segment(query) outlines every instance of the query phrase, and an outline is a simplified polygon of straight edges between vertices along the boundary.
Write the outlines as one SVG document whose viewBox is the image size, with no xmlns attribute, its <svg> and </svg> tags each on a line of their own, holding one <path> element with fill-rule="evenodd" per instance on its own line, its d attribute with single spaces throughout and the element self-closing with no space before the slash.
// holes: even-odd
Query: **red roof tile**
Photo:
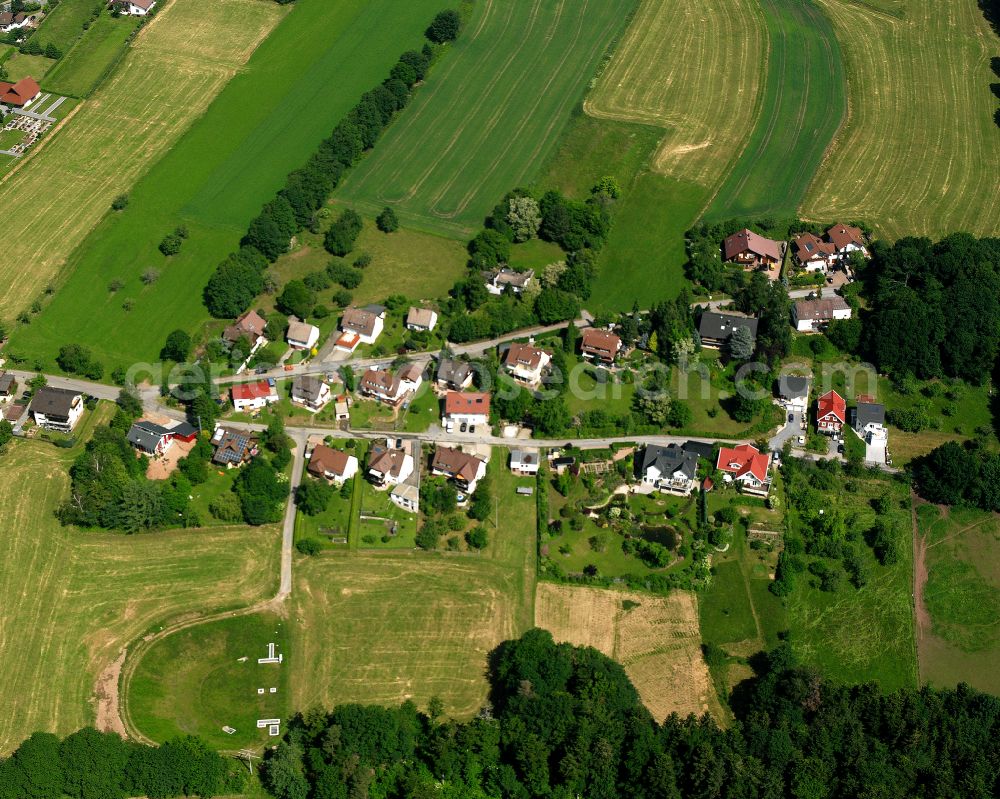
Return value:
<svg viewBox="0 0 1000 799">
<path fill-rule="evenodd" d="M 766 482 L 769 463 L 769 456 L 760 452 L 753 445 L 743 444 L 733 448 L 721 447 L 717 458 L 717 469 L 733 474 L 738 478 L 749 473 L 761 482 Z"/>
<path fill-rule="evenodd" d="M 836 392 L 831 390 L 820 397 L 817 402 L 817 419 L 821 420 L 832 414 L 836 418 L 842 423 L 846 423 L 846 400 Z"/>
</svg>

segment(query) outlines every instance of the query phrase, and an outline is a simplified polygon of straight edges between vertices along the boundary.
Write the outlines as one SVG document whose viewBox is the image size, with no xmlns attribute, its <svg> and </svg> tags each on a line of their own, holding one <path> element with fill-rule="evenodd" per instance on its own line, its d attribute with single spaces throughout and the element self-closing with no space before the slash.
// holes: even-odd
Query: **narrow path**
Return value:
<svg viewBox="0 0 1000 799">
<path fill-rule="evenodd" d="M 916 493 L 911 489 L 911 515 L 913 558 L 913 600 L 915 624 L 915 640 L 918 684 L 923 684 L 922 665 L 922 645 L 925 632 L 930 631 L 931 619 L 924 602 L 924 590 L 928 577 L 926 565 L 926 553 L 927 547 L 925 537 L 920 535 L 916 511 L 918 500 Z"/>
</svg>

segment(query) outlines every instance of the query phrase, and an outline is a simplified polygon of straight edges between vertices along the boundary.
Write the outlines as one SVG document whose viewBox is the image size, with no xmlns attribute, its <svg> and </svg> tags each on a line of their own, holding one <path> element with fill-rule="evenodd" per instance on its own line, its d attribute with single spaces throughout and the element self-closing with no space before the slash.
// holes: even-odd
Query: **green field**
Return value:
<svg viewBox="0 0 1000 799">
<path fill-rule="evenodd" d="M 128 39 L 137 28 L 139 21 L 136 17 L 124 16 L 116 19 L 107 13 L 102 13 L 85 34 L 45 77 L 44 89 L 60 94 L 80 97 L 88 96 L 121 53 Z"/>
<path fill-rule="evenodd" d="M 3 455 L 3 480 L 0 486 L 0 529 L 4 530 L 4 556 L 0 564 L 0 603 L 3 609 L 0 655 L 4 661 L 3 695 L 6 712 L 0 723 L 0 752 L 7 753 L 32 731 L 45 730 L 65 735 L 89 723 L 111 724 L 105 701 L 94 702 L 95 691 L 105 695 L 115 687 L 118 672 L 113 665 L 122 647 L 171 619 L 259 601 L 275 592 L 278 572 L 278 536 L 273 528 L 214 528 L 127 536 L 62 527 L 52 513 L 68 494 L 67 467 L 80 450 L 59 449 L 48 443 L 15 441 Z M 94 422 L 110 419 L 110 408 L 101 406 L 94 415 Z"/>
<path fill-rule="evenodd" d="M 37 81 L 41 81 L 58 62 L 41 55 L 28 55 L 16 52 L 2 64 L 7 71 L 9 81 L 15 82 L 25 77 L 31 76 Z M 44 83 L 48 86 L 48 80 Z"/>
<path fill-rule="evenodd" d="M 405 115 L 390 129 L 370 156 L 344 182 L 337 197 L 373 211 L 387 204 L 395 207 L 401 219 L 412 226 L 465 237 L 481 224 L 483 217 L 509 189 L 533 181 L 609 44 L 622 29 L 632 4 L 605 0 L 543 3 L 538 0 L 511 0 L 505 3 L 476 3 L 466 29 L 447 56 L 431 74 Z"/>
<path fill-rule="evenodd" d="M 706 214 L 709 220 L 751 215 L 794 216 L 846 111 L 845 76 L 838 42 L 828 18 L 812 0 L 761 0 L 771 44 L 761 109 L 746 147 L 723 183 Z"/>
<path fill-rule="evenodd" d="M 62 0 L 54 11 L 46 15 L 35 34 L 35 38 L 45 46 L 50 43 L 55 44 L 64 54 L 84 33 L 83 24 L 90 19 L 95 7 L 102 5 L 92 0 Z"/>
<path fill-rule="evenodd" d="M 401 51 L 420 45 L 424 29 L 443 0 L 421 0 L 401 6 L 388 0 L 354 0 L 332 6 L 322 0 L 299 0 L 205 113 L 132 190 L 128 210 L 107 216 L 70 259 L 68 281 L 33 324 L 17 331 L 14 346 L 50 364 L 60 345 L 70 340 L 88 345 L 105 365 L 129 365 L 138 360 L 155 361 L 167 333 L 178 327 L 196 333 L 207 318 L 200 291 L 218 262 L 237 245 L 246 225 L 292 170 L 300 166 L 363 92 L 381 81 Z M 164 235 L 183 223 L 191 230 L 182 252 L 167 263 L 156 247 Z M 175 0 L 138 39 L 146 41 L 181 0 Z M 138 278 L 148 266 L 162 270 L 157 283 L 145 287 Z M 122 280 L 126 286 L 114 295 L 106 289 L 111 280 Z M 253 7 L 275 13 L 273 3 L 251 3 Z M 178 29 L 174 35 L 194 36 L 190 27 Z M 184 118 L 177 106 L 170 113 Z M 122 306 L 131 299 L 131 311 Z"/>
<path fill-rule="evenodd" d="M 972 509 L 946 508 L 923 504 L 917 507 L 918 532 L 926 575 L 923 597 L 929 623 L 921 628 L 918 610 L 918 646 L 921 680 L 939 688 L 965 682 L 976 688 L 996 694 L 1000 691 L 1000 674 L 995 667 L 1000 649 L 1000 517 Z M 917 579 L 921 579 L 921 570 L 918 564 Z"/>
</svg>

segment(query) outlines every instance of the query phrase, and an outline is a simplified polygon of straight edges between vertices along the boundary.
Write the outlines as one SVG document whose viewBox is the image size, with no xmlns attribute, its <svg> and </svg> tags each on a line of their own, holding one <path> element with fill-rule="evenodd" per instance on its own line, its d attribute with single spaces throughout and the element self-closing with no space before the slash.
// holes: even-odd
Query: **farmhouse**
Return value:
<svg viewBox="0 0 1000 799">
<path fill-rule="evenodd" d="M 525 476 L 533 476 L 538 473 L 540 462 L 540 456 L 538 450 L 520 449 L 512 449 L 510 452 L 510 470 L 515 474 Z"/>
<path fill-rule="evenodd" d="M 455 426 L 465 426 L 471 429 L 477 425 L 488 425 L 490 412 L 490 394 L 486 392 L 480 392 L 464 393 L 450 390 L 445 396 L 442 423 L 448 432 L 452 432 Z"/>
<path fill-rule="evenodd" d="M 604 364 L 612 364 L 623 346 L 620 337 L 609 331 L 597 328 L 588 328 L 583 331 L 581 339 L 581 353 L 585 358 L 589 358 Z"/>
<path fill-rule="evenodd" d="M 834 244 L 824 241 L 812 233 L 802 233 L 793 241 L 793 252 L 798 264 L 807 271 L 816 271 L 825 273 L 837 263 L 837 250 Z"/>
<path fill-rule="evenodd" d="M 146 16 L 156 5 L 156 0 L 120 0 L 117 4 L 121 9 L 123 13 L 135 16 Z"/>
<path fill-rule="evenodd" d="M 852 315 L 852 309 L 842 297 L 836 295 L 832 297 L 797 301 L 793 306 L 792 317 L 793 325 L 798 332 L 817 332 L 826 327 L 831 321 L 850 319 Z"/>
<path fill-rule="evenodd" d="M 847 257 L 853 252 L 859 252 L 868 258 L 868 252 L 864 243 L 864 235 L 860 228 L 839 223 L 826 230 L 826 235 L 829 241 L 841 257 Z"/>
<path fill-rule="evenodd" d="M 193 426 L 185 422 L 181 422 L 169 427 L 164 426 L 149 420 L 137 420 L 128 431 L 127 439 L 133 447 L 143 453 L 155 456 L 162 455 L 171 445 L 176 438 L 186 442 L 194 441 L 198 431 Z"/>
<path fill-rule="evenodd" d="M 373 444 L 368 457 L 367 472 L 370 481 L 377 487 L 395 486 L 405 482 L 414 473 L 414 459 L 403 447 L 403 441 L 398 441 L 394 443 L 390 440 L 386 440 L 385 444 Z"/>
<path fill-rule="evenodd" d="M 530 344 L 513 343 L 508 348 L 503 360 L 504 369 L 517 380 L 533 388 L 540 384 L 543 372 L 551 360 L 551 354 Z"/>
<path fill-rule="evenodd" d="M 357 458 L 323 444 L 319 444 L 310 452 L 307 471 L 316 477 L 340 484 L 354 477 L 358 471 L 359 463 Z"/>
<path fill-rule="evenodd" d="M 291 348 L 301 350 L 310 350 L 317 344 L 320 334 L 319 328 L 304 322 L 293 316 L 289 318 L 289 324 L 285 339 Z"/>
<path fill-rule="evenodd" d="M 258 443 L 255 435 L 250 432 L 238 430 L 232 430 L 222 427 L 217 427 L 210 442 L 215 447 L 212 462 L 227 468 L 236 468 L 248 462 L 259 453 Z"/>
<path fill-rule="evenodd" d="M 844 398 L 832 389 L 817 399 L 817 428 L 819 432 L 829 435 L 839 434 L 846 423 L 846 402 Z"/>
<path fill-rule="evenodd" d="M 440 387 L 453 390 L 463 390 L 471 385 L 473 377 L 472 367 L 469 363 L 449 358 L 441 357 L 436 374 L 436 382 Z"/>
<path fill-rule="evenodd" d="M 273 380 L 260 380 L 253 382 L 234 385 L 231 389 L 231 397 L 233 405 L 236 411 L 250 411 L 262 409 L 268 405 L 276 403 L 280 400 Z"/>
<path fill-rule="evenodd" d="M 15 375 L 5 372 L 0 375 L 0 402 L 8 402 L 17 394 L 18 388 L 18 384 Z"/>
<path fill-rule="evenodd" d="M 264 335 L 267 322 L 256 311 L 251 310 L 236 319 L 234 323 L 226 328 L 223 333 L 223 340 L 232 346 L 244 338 L 250 342 L 250 351 L 245 355 L 248 357 L 253 354 L 261 347 L 267 344 L 267 340 Z"/>
<path fill-rule="evenodd" d="M 444 476 L 452 480 L 464 491 L 470 494 L 474 492 L 477 482 L 486 474 L 486 462 L 475 456 L 447 446 L 438 446 L 432 458 L 431 465 L 432 474 Z"/>
<path fill-rule="evenodd" d="M 643 484 L 662 491 L 687 497 L 696 484 L 698 461 L 698 454 L 689 452 L 674 443 L 666 447 L 649 445 L 644 449 L 641 460 L 637 463 L 640 478 Z"/>
<path fill-rule="evenodd" d="M 332 395 L 329 385 L 319 378 L 311 375 L 298 376 L 293 380 L 291 392 L 291 403 L 303 407 L 313 412 L 319 412 L 330 400 Z"/>
<path fill-rule="evenodd" d="M 767 497 L 771 483 L 768 473 L 770 462 L 769 456 L 760 452 L 753 445 L 743 444 L 732 448 L 721 446 L 715 467 L 724 473 L 724 481 L 736 483 L 744 492 Z"/>
<path fill-rule="evenodd" d="M 436 312 L 432 310 L 423 308 L 410 307 L 405 322 L 405 326 L 409 329 L 415 331 L 432 331 L 436 325 L 438 320 L 438 316 Z"/>
<path fill-rule="evenodd" d="M 31 77 L 25 77 L 14 83 L 0 80 L 0 104 L 13 108 L 27 108 L 40 92 L 40 88 L 37 82 Z"/>
<path fill-rule="evenodd" d="M 534 278 L 534 270 L 518 271 L 505 267 L 498 270 L 484 274 L 486 287 L 489 293 L 500 296 L 508 289 L 514 293 L 521 294 Z"/>
<path fill-rule="evenodd" d="M 408 395 L 416 391 L 422 383 L 422 365 L 415 363 L 410 363 L 395 372 L 387 369 L 368 369 L 364 374 L 359 382 L 358 389 L 361 394 L 391 405 L 396 405 L 403 401 Z"/>
<path fill-rule="evenodd" d="M 745 328 L 749 330 L 752 340 L 755 341 L 758 324 L 757 318 L 735 313 L 725 313 L 714 311 L 704 311 L 699 322 L 699 334 L 703 348 L 720 349 L 727 344 L 733 332 L 738 328 Z"/>
<path fill-rule="evenodd" d="M 779 403 L 787 410 L 805 412 L 808 406 L 809 386 L 809 378 L 783 374 L 779 377 L 778 386 Z"/>
<path fill-rule="evenodd" d="M 73 390 L 45 386 L 38 389 L 31 401 L 29 409 L 36 425 L 48 429 L 67 433 L 72 432 L 82 415 L 84 408 L 84 403 L 82 394 Z"/>
<path fill-rule="evenodd" d="M 750 269 L 773 266 L 780 263 L 783 257 L 784 243 L 769 239 L 747 229 L 743 229 L 725 239 L 723 246 L 724 261 L 735 263 Z"/>
</svg>

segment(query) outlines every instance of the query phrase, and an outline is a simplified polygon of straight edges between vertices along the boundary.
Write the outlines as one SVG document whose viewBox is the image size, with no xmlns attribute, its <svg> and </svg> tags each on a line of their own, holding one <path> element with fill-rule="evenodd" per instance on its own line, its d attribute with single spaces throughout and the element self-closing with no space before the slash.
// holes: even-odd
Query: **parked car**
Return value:
<svg viewBox="0 0 1000 799">
<path fill-rule="evenodd" d="M 794 413 L 790 413 L 789 412 L 787 421 L 790 423 L 794 421 Z"/>
<path fill-rule="evenodd" d="M 797 441 L 799 445 L 803 445 L 807 442 L 805 436 L 799 436 L 797 440 Z"/>
<path fill-rule="evenodd" d="M 467 427 L 468 427 L 467 423 L 463 422 L 460 426 L 460 432 L 464 433 L 467 431 Z"/>
</svg>

